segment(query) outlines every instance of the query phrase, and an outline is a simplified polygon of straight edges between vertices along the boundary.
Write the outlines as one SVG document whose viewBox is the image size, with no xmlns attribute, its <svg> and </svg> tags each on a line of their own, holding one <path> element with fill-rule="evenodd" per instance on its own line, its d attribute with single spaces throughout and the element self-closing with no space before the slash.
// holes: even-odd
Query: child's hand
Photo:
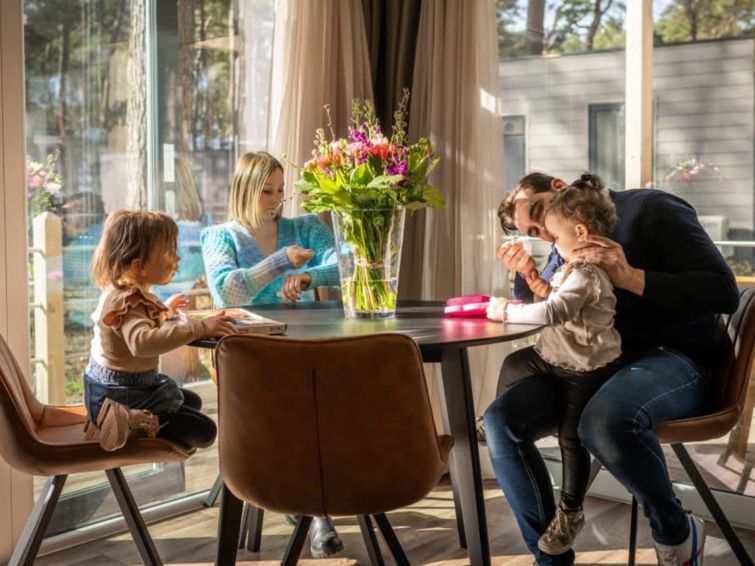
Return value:
<svg viewBox="0 0 755 566">
<path fill-rule="evenodd" d="M 293 268 L 298 268 L 306 264 L 314 255 L 314 251 L 310 249 L 306 249 L 296 245 L 291 245 L 286 248 L 286 255 Z"/>
<path fill-rule="evenodd" d="M 294 302 L 298 300 L 302 291 L 308 288 L 311 283 L 312 279 L 308 273 L 302 273 L 288 276 L 283 283 L 281 290 L 281 296 L 284 301 Z"/>
<path fill-rule="evenodd" d="M 508 299 L 501 297 L 492 297 L 486 307 L 486 314 L 488 319 L 496 321 L 505 322 L 505 316 Z"/>
<path fill-rule="evenodd" d="M 169 308 L 168 318 L 172 318 L 176 314 L 178 310 L 185 308 L 190 305 L 190 302 L 183 293 L 179 293 L 171 296 L 165 301 L 165 305 Z"/>
<path fill-rule="evenodd" d="M 227 335 L 243 333 L 233 324 L 235 319 L 229 316 L 221 315 L 206 318 L 202 322 L 205 333 L 207 337 L 221 337 Z"/>
<path fill-rule="evenodd" d="M 551 291 L 550 285 L 545 281 L 539 278 L 539 273 L 535 270 L 531 270 L 524 279 L 535 297 L 542 299 L 547 298 Z"/>
</svg>

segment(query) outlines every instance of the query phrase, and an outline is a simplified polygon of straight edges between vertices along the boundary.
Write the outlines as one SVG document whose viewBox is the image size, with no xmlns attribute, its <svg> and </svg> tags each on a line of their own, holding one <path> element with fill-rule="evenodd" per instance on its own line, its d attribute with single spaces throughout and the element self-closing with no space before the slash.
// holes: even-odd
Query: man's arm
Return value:
<svg viewBox="0 0 755 566">
<path fill-rule="evenodd" d="M 654 256 L 663 267 L 655 270 L 642 270 L 628 264 L 621 245 L 608 239 L 599 237 L 589 237 L 588 241 L 596 245 L 581 254 L 586 260 L 603 268 L 608 274 L 615 287 L 627 290 L 666 307 L 690 313 L 733 313 L 738 306 L 739 294 L 733 273 L 720 253 L 700 224 L 693 208 L 682 200 L 669 194 L 655 193 L 647 198 L 642 205 L 637 232 L 648 255 Z"/>
</svg>

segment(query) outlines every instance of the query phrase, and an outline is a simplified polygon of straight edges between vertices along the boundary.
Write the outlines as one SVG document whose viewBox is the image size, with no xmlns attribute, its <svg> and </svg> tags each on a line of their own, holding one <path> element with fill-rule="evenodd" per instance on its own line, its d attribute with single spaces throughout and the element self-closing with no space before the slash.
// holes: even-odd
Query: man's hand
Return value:
<svg viewBox="0 0 755 566">
<path fill-rule="evenodd" d="M 302 291 L 308 288 L 312 281 L 311 276 L 307 273 L 300 273 L 302 274 L 290 275 L 284 281 L 281 290 L 281 296 L 284 301 L 293 302 L 298 300 Z"/>
<path fill-rule="evenodd" d="M 539 278 L 539 273 L 535 270 L 531 270 L 524 278 L 525 281 L 535 297 L 542 300 L 547 298 L 551 291 L 549 283 Z"/>
<path fill-rule="evenodd" d="M 643 296 L 645 284 L 645 274 L 643 270 L 634 268 L 628 264 L 623 248 L 620 244 L 605 237 L 594 235 L 589 235 L 584 238 L 588 246 L 576 251 L 576 255 L 604 270 L 615 287 L 629 291 L 639 296 Z"/>
<path fill-rule="evenodd" d="M 497 257 L 503 267 L 510 271 L 515 271 L 519 273 L 524 277 L 536 268 L 534 260 L 531 255 L 524 251 L 522 242 L 514 242 L 512 243 L 506 243 L 500 246 L 497 251 Z"/>
</svg>

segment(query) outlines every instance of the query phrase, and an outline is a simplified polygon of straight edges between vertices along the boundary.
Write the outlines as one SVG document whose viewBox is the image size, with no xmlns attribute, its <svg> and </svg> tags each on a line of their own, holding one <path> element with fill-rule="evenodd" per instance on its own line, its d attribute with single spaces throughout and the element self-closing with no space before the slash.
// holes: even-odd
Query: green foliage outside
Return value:
<svg viewBox="0 0 755 566">
<path fill-rule="evenodd" d="M 612 0 L 565 0 L 557 1 L 535 0 L 497 0 L 498 38 L 499 60 L 530 55 L 561 54 L 620 48 L 625 46 L 625 23 L 626 1 Z M 654 26 L 655 45 L 662 45 L 693 41 L 738 37 L 752 37 L 755 32 L 755 2 L 751 0 L 669 0 L 656 16 Z M 528 39 L 542 37 L 542 47 L 537 51 L 528 50 Z M 542 14 L 542 22 L 535 18 L 535 24 L 530 23 L 528 33 L 528 13 L 538 13 Z"/>
</svg>

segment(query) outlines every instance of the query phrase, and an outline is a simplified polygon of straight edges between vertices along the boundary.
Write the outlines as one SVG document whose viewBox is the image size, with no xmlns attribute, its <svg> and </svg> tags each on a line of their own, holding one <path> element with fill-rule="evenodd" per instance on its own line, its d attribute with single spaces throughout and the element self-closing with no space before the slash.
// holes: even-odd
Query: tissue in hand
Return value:
<svg viewBox="0 0 755 566">
<path fill-rule="evenodd" d="M 504 240 L 503 244 L 520 244 L 524 252 L 528 255 L 532 256 L 533 251 L 532 248 L 532 242 L 528 237 L 524 236 L 515 236 L 513 237 L 508 237 Z"/>
</svg>

